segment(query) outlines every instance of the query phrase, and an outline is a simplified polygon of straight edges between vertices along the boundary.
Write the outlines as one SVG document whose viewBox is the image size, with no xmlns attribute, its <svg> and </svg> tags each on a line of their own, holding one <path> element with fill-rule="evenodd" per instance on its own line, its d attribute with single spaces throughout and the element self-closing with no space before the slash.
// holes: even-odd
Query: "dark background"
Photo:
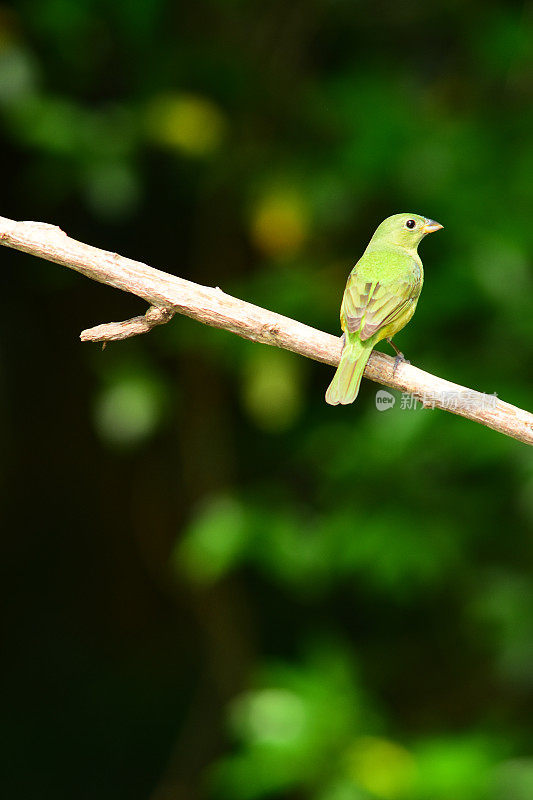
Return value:
<svg viewBox="0 0 533 800">
<path fill-rule="evenodd" d="M 167 800 L 283 798 L 305 800 L 530 800 L 533 795 L 533 463 L 527 446 L 445 412 L 375 408 L 376 385 L 366 381 L 354 407 L 329 408 L 322 399 L 333 369 L 179 317 L 151 334 L 107 347 L 79 343 L 80 329 L 145 312 L 143 302 L 44 261 L 2 249 L 0 366 L 3 635 L 3 784 L 9 798 Z M 427 279 L 417 314 L 396 342 L 416 366 L 526 408 L 531 406 L 533 201 L 532 96 L 533 9 L 530 3 L 313 0 L 288 2 L 124 0 L 25 0 L 0 7 L 1 214 L 58 224 L 69 234 L 338 334 L 338 312 L 346 275 L 382 218 L 400 211 L 419 213 L 441 221 L 445 230 L 421 244 Z"/>
</svg>

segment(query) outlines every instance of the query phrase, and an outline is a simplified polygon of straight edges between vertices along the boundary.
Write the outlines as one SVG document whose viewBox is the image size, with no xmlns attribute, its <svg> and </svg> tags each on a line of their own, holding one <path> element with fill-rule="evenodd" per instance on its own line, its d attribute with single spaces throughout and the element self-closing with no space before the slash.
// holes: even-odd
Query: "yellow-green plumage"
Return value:
<svg viewBox="0 0 533 800">
<path fill-rule="evenodd" d="M 398 214 L 385 219 L 377 229 L 364 253 L 349 276 L 343 298 L 340 317 L 345 341 L 338 369 L 326 393 L 326 401 L 331 405 L 352 403 L 357 396 L 364 369 L 375 344 L 385 338 L 390 339 L 409 322 L 415 311 L 423 283 L 423 266 L 417 251 L 418 244 L 426 234 L 442 228 L 440 224 L 426 218 L 412 214 Z"/>
</svg>

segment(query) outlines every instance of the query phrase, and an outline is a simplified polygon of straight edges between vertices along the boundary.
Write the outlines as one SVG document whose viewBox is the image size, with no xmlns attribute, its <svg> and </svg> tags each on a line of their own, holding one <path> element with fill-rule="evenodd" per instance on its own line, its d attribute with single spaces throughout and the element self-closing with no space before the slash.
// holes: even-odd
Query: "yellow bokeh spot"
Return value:
<svg viewBox="0 0 533 800">
<path fill-rule="evenodd" d="M 347 754 L 347 767 L 349 775 L 359 786 L 376 796 L 385 800 L 399 800 L 408 796 L 413 785 L 415 777 L 415 762 L 413 756 L 403 747 L 393 742 L 375 737 L 359 737 L 353 744 Z"/>
<path fill-rule="evenodd" d="M 272 348 L 254 348 L 251 353 L 244 372 L 243 397 L 247 412 L 254 420 L 257 426 L 265 430 L 273 432 L 286 430 L 294 423 L 302 410 L 303 398 L 302 376 L 298 359 L 286 352 Z"/>
<path fill-rule="evenodd" d="M 147 123 L 149 133 L 152 139 L 162 145 L 180 150 L 186 154 L 199 157 L 209 155 L 219 148 L 226 130 L 226 121 L 222 113 L 214 103 L 202 97 L 186 94 L 170 94 L 153 98 L 147 110 Z"/>
<path fill-rule="evenodd" d="M 308 236 L 309 224 L 309 214 L 308 209 L 302 197 L 296 193 L 287 191 L 277 191 L 265 195 L 257 204 L 253 210 L 251 224 L 251 235 L 254 242 L 265 254 L 273 256 L 294 253 L 301 249 Z"/>
</svg>

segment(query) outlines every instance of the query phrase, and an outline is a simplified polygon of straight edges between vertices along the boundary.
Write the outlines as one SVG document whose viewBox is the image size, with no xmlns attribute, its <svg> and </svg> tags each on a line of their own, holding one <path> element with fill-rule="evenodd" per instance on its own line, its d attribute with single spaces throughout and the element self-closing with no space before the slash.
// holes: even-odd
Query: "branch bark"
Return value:
<svg viewBox="0 0 533 800">
<path fill-rule="evenodd" d="M 143 263 L 74 240 L 56 226 L 34 222 L 18 222 L 0 216 L 0 244 L 53 262 L 74 270 L 94 280 L 136 295 L 149 303 L 150 307 L 145 315 L 123 322 L 105 324 L 83 331 L 81 341 L 112 341 L 147 332 L 156 325 L 165 323 L 178 312 L 205 324 L 224 329 L 255 342 L 277 346 L 309 358 L 335 366 L 339 363 L 342 346 L 340 338 L 318 330 L 297 321 L 230 296 L 220 289 L 203 286 L 153 268 Z M 525 443 L 533 445 L 533 414 L 509 404 L 493 396 L 475 391 L 427 373 L 409 364 L 401 363 L 393 374 L 394 359 L 374 350 L 365 370 L 366 378 L 410 395 L 428 407 L 443 409 L 484 425 Z"/>
</svg>

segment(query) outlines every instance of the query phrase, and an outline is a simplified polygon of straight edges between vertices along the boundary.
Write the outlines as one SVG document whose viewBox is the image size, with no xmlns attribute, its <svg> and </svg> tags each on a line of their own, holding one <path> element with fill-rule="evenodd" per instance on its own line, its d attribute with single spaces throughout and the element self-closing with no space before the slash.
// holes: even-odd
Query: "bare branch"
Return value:
<svg viewBox="0 0 533 800">
<path fill-rule="evenodd" d="M 176 313 L 181 313 L 205 324 L 225 329 L 250 340 L 283 348 L 312 359 L 336 366 L 340 359 L 341 339 L 291 319 L 227 295 L 219 289 L 199 285 L 150 267 L 145 264 L 71 239 L 57 227 L 42 223 L 15 221 L 0 217 L 0 243 L 75 270 L 92 279 L 138 296 L 148 302 L 151 307 L 144 316 L 125 322 L 98 326 L 81 333 L 84 341 L 110 341 L 146 332 L 155 325 L 164 323 Z M 365 370 L 365 377 L 391 388 L 411 394 L 425 405 L 447 410 L 529 444 L 533 444 L 533 415 L 498 399 L 439 378 L 406 363 L 401 363 L 393 375 L 393 359 L 374 350 Z"/>
</svg>

